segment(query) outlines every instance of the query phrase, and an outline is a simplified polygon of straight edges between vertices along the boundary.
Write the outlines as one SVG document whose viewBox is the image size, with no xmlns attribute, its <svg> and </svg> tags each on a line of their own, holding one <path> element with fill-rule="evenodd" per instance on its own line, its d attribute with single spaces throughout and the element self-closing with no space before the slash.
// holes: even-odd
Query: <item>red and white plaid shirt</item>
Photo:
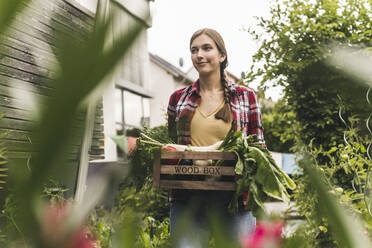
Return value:
<svg viewBox="0 0 372 248">
<path fill-rule="evenodd" d="M 168 130 L 170 138 L 176 143 L 186 145 L 191 144 L 191 121 L 196 109 L 200 103 L 201 99 L 199 92 L 199 79 L 191 85 L 185 88 L 175 91 L 170 98 L 168 108 Z M 244 137 L 245 136 L 256 134 L 260 143 L 264 145 L 263 129 L 262 124 L 262 118 L 255 92 L 251 89 L 237 85 L 227 80 L 228 84 L 229 98 L 232 114 L 235 121 L 235 131 L 242 131 Z"/>
</svg>

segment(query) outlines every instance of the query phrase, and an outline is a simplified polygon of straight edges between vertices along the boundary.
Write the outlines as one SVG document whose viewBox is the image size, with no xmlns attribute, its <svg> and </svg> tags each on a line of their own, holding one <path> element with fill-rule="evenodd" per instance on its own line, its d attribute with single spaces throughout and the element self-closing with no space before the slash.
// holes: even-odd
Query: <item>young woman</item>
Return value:
<svg viewBox="0 0 372 248">
<path fill-rule="evenodd" d="M 261 114 L 254 91 L 248 88 L 236 85 L 229 81 L 226 77 L 224 71 L 228 64 L 227 54 L 224 42 L 219 33 L 212 29 L 205 28 L 197 31 L 192 36 L 190 42 L 191 60 L 199 75 L 199 79 L 190 86 L 176 91 L 170 97 L 168 108 L 168 128 L 170 137 L 177 143 L 186 145 L 190 144 L 196 146 L 209 146 L 225 138 L 233 122 L 235 131 L 241 130 L 244 136 L 256 134 L 260 142 L 264 144 Z M 170 194 L 171 213 L 170 217 L 171 221 L 170 226 L 172 234 L 179 217 L 186 211 L 192 211 L 192 221 L 202 226 L 206 223 L 206 214 L 216 209 L 225 218 L 236 226 L 234 219 L 244 220 L 246 232 L 252 231 L 255 225 L 255 219 L 250 212 L 244 211 L 237 216 L 230 216 L 227 212 L 227 207 L 231 199 L 233 192 L 215 191 L 173 190 Z"/>
</svg>

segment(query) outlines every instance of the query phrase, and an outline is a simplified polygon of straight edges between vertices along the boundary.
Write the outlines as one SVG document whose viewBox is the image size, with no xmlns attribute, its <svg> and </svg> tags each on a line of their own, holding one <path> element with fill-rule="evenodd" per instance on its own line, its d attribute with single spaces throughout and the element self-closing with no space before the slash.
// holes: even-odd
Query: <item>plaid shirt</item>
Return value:
<svg viewBox="0 0 372 248">
<path fill-rule="evenodd" d="M 196 109 L 201 101 L 201 97 L 199 93 L 199 79 L 191 85 L 185 88 L 175 91 L 170 98 L 168 108 L 168 130 L 170 138 L 176 143 L 186 145 L 191 144 L 191 121 Z M 264 144 L 262 121 L 262 117 L 260 111 L 259 106 L 255 92 L 251 89 L 234 84 L 228 80 L 229 99 L 233 117 L 235 121 L 235 131 L 242 131 L 244 137 L 252 134 L 256 134 L 260 143 Z"/>
</svg>

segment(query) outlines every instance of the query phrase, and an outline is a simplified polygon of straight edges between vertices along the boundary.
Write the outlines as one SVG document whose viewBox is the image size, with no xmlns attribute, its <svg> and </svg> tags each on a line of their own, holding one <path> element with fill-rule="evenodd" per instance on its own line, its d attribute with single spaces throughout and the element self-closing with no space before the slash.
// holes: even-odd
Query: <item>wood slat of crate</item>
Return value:
<svg viewBox="0 0 372 248">
<path fill-rule="evenodd" d="M 205 152 L 187 151 L 183 152 L 177 151 L 159 151 L 156 153 L 153 167 L 153 186 L 168 189 L 182 189 L 205 190 L 236 190 L 236 185 L 235 181 L 225 181 L 207 180 L 203 181 L 185 180 L 181 180 L 173 179 L 175 180 L 166 179 L 168 180 L 161 179 L 161 175 L 202 175 L 211 176 L 215 178 L 222 176 L 229 176 L 233 177 L 235 174 L 234 167 L 222 166 L 207 166 L 185 165 L 175 165 L 161 164 L 162 160 L 167 159 L 180 159 L 221 160 L 236 160 L 236 154 L 229 152 Z"/>
<path fill-rule="evenodd" d="M 236 155 L 232 152 L 228 152 L 210 151 L 206 152 L 188 151 L 183 152 L 179 151 L 161 151 L 161 159 L 200 159 L 225 160 L 234 160 L 236 159 Z"/>
<path fill-rule="evenodd" d="M 185 175 L 203 175 L 220 176 L 224 175 L 225 176 L 234 176 L 235 174 L 234 169 L 233 167 L 219 166 L 198 166 L 194 165 L 190 166 L 184 165 L 180 166 L 174 165 L 162 165 L 160 170 L 160 174 L 180 175 L 184 174 Z"/>
<path fill-rule="evenodd" d="M 234 182 L 230 182 L 208 181 L 195 181 L 175 180 L 161 180 L 159 185 L 161 188 L 172 189 L 181 189 L 202 190 L 222 190 L 233 191 L 236 189 L 236 185 Z"/>
</svg>

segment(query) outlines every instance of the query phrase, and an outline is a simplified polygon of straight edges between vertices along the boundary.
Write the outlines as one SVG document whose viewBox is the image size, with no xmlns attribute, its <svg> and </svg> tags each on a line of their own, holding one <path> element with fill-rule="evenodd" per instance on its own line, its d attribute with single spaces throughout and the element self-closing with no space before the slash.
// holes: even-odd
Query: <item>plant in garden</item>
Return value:
<svg viewBox="0 0 372 248">
<path fill-rule="evenodd" d="M 371 142 L 371 138 L 358 136 L 358 131 L 355 127 L 358 120 L 354 118 L 349 118 L 350 128 L 345 133 L 345 137 L 348 143 L 343 143 L 331 148 L 330 150 L 325 150 L 321 147 L 317 148 L 310 145 L 309 149 L 310 153 L 316 163 L 316 166 L 320 168 L 320 172 L 323 180 L 331 190 L 330 193 L 336 196 L 342 205 L 350 209 L 350 211 L 360 216 L 363 221 L 365 230 L 372 233 L 372 217 L 370 212 L 371 202 L 369 193 L 370 191 L 367 181 L 369 178 L 369 169 L 372 163 L 367 156 L 366 145 Z M 335 245 L 334 240 L 331 235 L 333 231 L 329 225 L 329 221 L 327 216 L 319 214 L 318 206 L 320 199 L 314 188 L 309 180 L 309 176 L 304 174 L 298 182 L 298 187 L 295 194 L 296 205 L 300 214 L 306 217 L 308 223 L 306 231 L 308 239 L 315 245 Z M 326 163 L 320 164 L 317 159 L 319 156 L 328 158 Z"/>
<path fill-rule="evenodd" d="M 70 190 L 66 188 L 54 179 L 49 179 L 48 183 L 45 184 L 44 187 L 42 194 L 42 196 L 52 203 L 57 203 L 65 200 L 66 198 L 65 193 L 69 191 Z"/>
<path fill-rule="evenodd" d="M 106 210 L 103 206 L 98 206 L 93 210 L 91 211 L 88 217 L 87 225 L 93 236 L 96 240 L 97 246 L 103 248 L 110 248 L 113 246 L 112 243 L 113 234 L 115 230 L 113 224 L 116 217 L 113 213 L 113 211 Z"/>
<path fill-rule="evenodd" d="M 271 8 L 271 19 L 259 19 L 259 26 L 267 33 L 261 36 L 258 32 L 250 30 L 251 34 L 260 42 L 260 47 L 254 58 L 254 65 L 246 80 L 247 83 L 254 80 L 259 79 L 265 88 L 271 83 L 284 86 L 285 97 L 291 110 L 295 116 L 295 125 L 296 150 L 306 152 L 310 143 L 313 148 L 323 151 L 316 154 L 317 164 L 338 168 L 331 173 L 328 169 L 325 178 L 329 178 L 329 183 L 340 183 L 348 187 L 353 186 L 352 181 L 357 180 L 354 173 L 361 173 L 361 169 L 351 173 L 343 170 L 349 166 L 339 167 L 340 158 L 338 152 L 334 151 L 327 157 L 327 152 L 337 148 L 343 141 L 344 124 L 338 115 L 339 107 L 342 102 L 345 119 L 352 115 L 356 115 L 362 119 L 366 119 L 370 110 L 364 96 L 367 89 L 366 85 L 356 83 L 360 72 L 352 77 L 346 76 L 340 65 L 356 60 L 345 59 L 329 65 L 328 59 L 332 57 L 333 48 L 329 45 L 333 43 L 342 44 L 348 47 L 371 47 L 371 2 L 366 0 L 353 0 L 341 1 L 337 0 L 313 1 L 290 1 L 277 1 Z M 306 216 L 309 224 L 306 234 L 314 246 L 335 246 L 333 235 L 335 232 L 330 225 L 330 217 L 320 211 L 318 207 L 321 203 L 318 189 L 309 175 L 304 174 L 297 180 L 296 201 L 301 213 Z M 356 188 L 353 193 L 346 193 L 349 203 L 354 202 L 362 206 L 360 197 Z M 355 67 L 361 68 L 369 63 L 354 63 Z M 366 128 L 360 128 L 359 136 L 366 132 Z M 349 158 L 348 163 L 355 163 L 354 158 Z M 358 152 L 359 158 L 367 155 Z M 335 184 L 333 188 L 341 188 Z M 346 159 L 343 164 L 346 165 Z"/>
<path fill-rule="evenodd" d="M 152 188 L 152 180 L 146 180 L 145 184 L 143 184 L 141 188 L 138 189 L 132 186 L 122 185 L 119 191 L 117 196 L 115 205 L 118 211 L 123 212 L 128 208 L 135 209 L 145 217 L 152 217 L 159 221 L 163 221 L 169 214 L 169 210 L 168 195 L 167 191 L 160 189 L 156 188 Z"/>
<path fill-rule="evenodd" d="M 140 237 L 140 243 L 143 244 L 138 246 L 138 247 L 149 248 L 153 248 L 157 247 L 162 248 L 169 248 L 171 247 L 170 236 L 169 231 L 168 233 L 169 220 L 168 218 L 162 221 L 160 221 L 148 216 L 149 217 L 146 217 L 142 227 L 142 231 Z"/>
<path fill-rule="evenodd" d="M 108 210 L 98 206 L 89 216 L 88 223 L 88 227 L 92 235 L 96 240 L 96 244 L 100 247 L 104 248 L 119 247 L 123 247 L 122 239 L 129 239 L 131 244 L 131 245 L 125 247 L 146 248 L 153 248 L 157 247 L 161 248 L 166 247 L 170 247 L 169 233 L 168 232 L 169 219 L 159 220 L 140 212 L 137 208 L 126 207 L 121 209 L 117 205 Z M 126 228 L 131 230 L 122 230 Z"/>
<path fill-rule="evenodd" d="M 141 235 L 142 231 L 143 215 L 142 213 L 129 207 L 121 211 L 115 206 L 109 209 L 106 209 L 102 206 L 97 206 L 90 214 L 88 218 L 87 225 L 93 236 L 97 241 L 97 245 L 102 248 L 123 247 L 141 247 L 142 242 Z"/>
<path fill-rule="evenodd" d="M 154 146 L 143 143 L 139 138 L 136 143 L 136 148 L 131 154 L 129 158 L 131 165 L 131 170 L 130 174 L 127 179 L 130 183 L 138 189 L 142 187 L 147 181 L 152 180 L 152 168 L 155 150 L 160 146 Z M 172 143 L 168 135 L 168 130 L 166 126 L 160 126 L 152 128 L 146 128 L 141 132 L 162 144 Z"/>
<path fill-rule="evenodd" d="M 120 209 L 126 208 L 128 207 L 137 209 L 145 215 L 143 216 L 150 216 L 161 222 L 169 213 L 168 192 L 165 190 L 152 188 L 152 170 L 155 148 L 159 147 L 151 145 L 142 142 L 138 138 L 135 148 L 129 157 L 130 165 L 130 172 L 120 185 L 120 189 L 116 199 L 116 206 Z M 168 136 L 168 130 L 164 125 L 152 128 L 146 128 L 142 131 L 142 135 L 144 134 L 152 139 L 166 143 L 171 142 Z M 113 140 L 118 144 L 122 143 L 126 138 L 126 136 L 118 136 Z"/>
<path fill-rule="evenodd" d="M 237 188 L 233 198 L 229 206 L 229 210 L 235 213 L 238 209 L 238 199 L 243 196 L 244 192 L 247 192 L 246 203 L 246 208 L 251 211 L 255 212 L 259 209 L 264 209 L 263 202 L 271 197 L 285 202 L 289 202 L 289 196 L 287 189 L 293 190 L 296 186 L 294 182 L 289 177 L 276 163 L 266 148 L 259 144 L 257 144 L 257 137 L 253 135 L 247 137 L 243 137 L 241 131 L 235 132 L 232 127 L 223 142 L 219 148 L 219 150 L 230 152 L 234 152 L 237 156 L 237 162 L 235 166 L 235 173 L 238 177 L 237 182 Z"/>
<path fill-rule="evenodd" d="M 23 231 L 18 222 L 17 223 L 20 209 L 16 206 L 18 206 L 14 194 L 10 193 L 6 198 L 3 206 L 1 211 L 0 218 L 2 226 L 1 225 L 1 230 L 3 234 L 2 242 L 0 244 L 5 247 L 14 242 L 25 244 L 26 240 Z"/>
<path fill-rule="evenodd" d="M 119 216 L 134 209 L 139 216 L 140 224 L 140 229 L 137 235 L 136 243 L 136 247 L 165 247 L 170 244 L 168 230 L 168 217 L 169 213 L 168 192 L 164 190 L 152 188 L 152 168 L 155 150 L 158 146 L 149 145 L 138 140 L 135 148 L 129 156 L 130 166 L 130 172 L 121 184 L 116 198 L 114 207 L 109 211 L 100 210 L 90 216 L 97 220 L 94 222 L 90 221 L 93 231 L 100 239 L 102 244 L 108 244 L 103 247 L 111 247 L 113 234 L 118 223 L 113 219 L 120 219 Z M 167 143 L 171 142 L 168 137 L 168 130 L 164 125 L 152 128 L 146 128 L 141 132 L 152 139 Z M 127 136 L 115 136 L 113 140 L 117 143 L 120 149 L 126 150 L 124 144 Z"/>
<path fill-rule="evenodd" d="M 326 218 L 332 232 L 332 236 L 339 247 L 371 247 L 372 243 L 364 225 L 364 221 L 360 217 L 349 204 L 341 204 L 335 196 L 330 193 L 332 188 L 329 187 L 326 182 L 327 179 L 321 171 L 321 169 L 316 167 L 313 160 L 310 156 L 306 155 L 305 158 L 300 161 L 300 166 L 305 170 L 304 174 L 308 176 L 309 181 L 314 187 L 315 193 L 318 197 L 318 203 L 316 206 L 318 218 Z"/>
<path fill-rule="evenodd" d="M 294 0 L 282 1 L 276 0 L 271 8 L 271 15 L 269 19 L 258 18 L 258 28 L 249 30 L 250 34 L 258 41 L 260 47 L 253 57 L 253 64 L 251 72 L 247 74 L 245 82 L 248 83 L 254 80 L 260 80 L 263 88 L 267 87 L 271 84 L 283 86 L 286 100 L 288 105 L 295 115 L 295 119 L 297 124 L 295 137 L 299 138 L 299 143 L 308 144 L 312 139 L 315 146 L 322 145 L 326 149 L 341 143 L 343 138 L 338 134 L 343 132 L 344 127 L 342 122 L 338 117 L 339 95 L 345 103 L 346 109 L 345 117 L 357 115 L 361 118 L 368 116 L 369 110 L 363 98 L 367 87 L 356 83 L 354 79 L 347 77 L 335 66 L 330 67 L 325 63 L 333 51 L 327 46 L 333 42 L 341 43 L 350 47 L 357 46 L 364 46 L 371 47 L 371 41 L 372 35 L 370 31 L 372 24 L 371 2 L 367 0 L 348 0 L 300 1 Z M 260 27 L 262 32 L 258 31 Z"/>
<path fill-rule="evenodd" d="M 85 227 L 85 223 L 81 223 L 81 226 L 72 230 L 68 228 L 69 220 L 68 216 L 71 215 L 72 208 L 74 203 L 72 199 L 67 200 L 63 194 L 69 190 L 62 187 L 59 183 L 54 180 L 50 180 L 48 184 L 44 186 L 43 195 L 47 200 L 47 203 L 42 207 L 40 207 L 41 229 L 42 235 L 45 243 L 48 243 L 48 246 L 68 248 L 94 248 L 97 243 L 89 228 Z"/>
<path fill-rule="evenodd" d="M 44 205 L 38 207 L 38 217 L 41 228 L 42 236 L 43 240 L 53 246 L 57 245 L 61 247 L 85 247 L 82 245 L 94 243 L 92 238 L 87 239 L 88 230 L 82 226 L 73 233 L 66 227 L 70 210 L 71 210 L 72 202 L 71 200 L 66 200 L 64 194 L 69 189 L 65 189 L 58 183 L 54 180 L 50 180 L 44 187 L 43 192 L 41 197 L 46 200 Z M 25 236 L 19 217 L 23 210 L 18 207 L 17 199 L 11 188 L 10 191 L 6 199 L 0 215 L 0 219 L 2 224 L 2 230 L 5 234 L 2 241 L 0 243 L 2 247 L 6 247 L 14 245 L 24 247 L 28 247 L 28 243 Z M 89 248 L 93 246 L 85 246 Z"/>
<path fill-rule="evenodd" d="M 262 113 L 262 121 L 263 127 L 265 131 L 265 142 L 269 151 L 289 153 L 295 142 L 295 133 L 297 133 L 296 128 L 297 126 L 295 113 L 291 109 L 291 108 L 284 99 L 280 99 L 270 110 Z"/>
</svg>

